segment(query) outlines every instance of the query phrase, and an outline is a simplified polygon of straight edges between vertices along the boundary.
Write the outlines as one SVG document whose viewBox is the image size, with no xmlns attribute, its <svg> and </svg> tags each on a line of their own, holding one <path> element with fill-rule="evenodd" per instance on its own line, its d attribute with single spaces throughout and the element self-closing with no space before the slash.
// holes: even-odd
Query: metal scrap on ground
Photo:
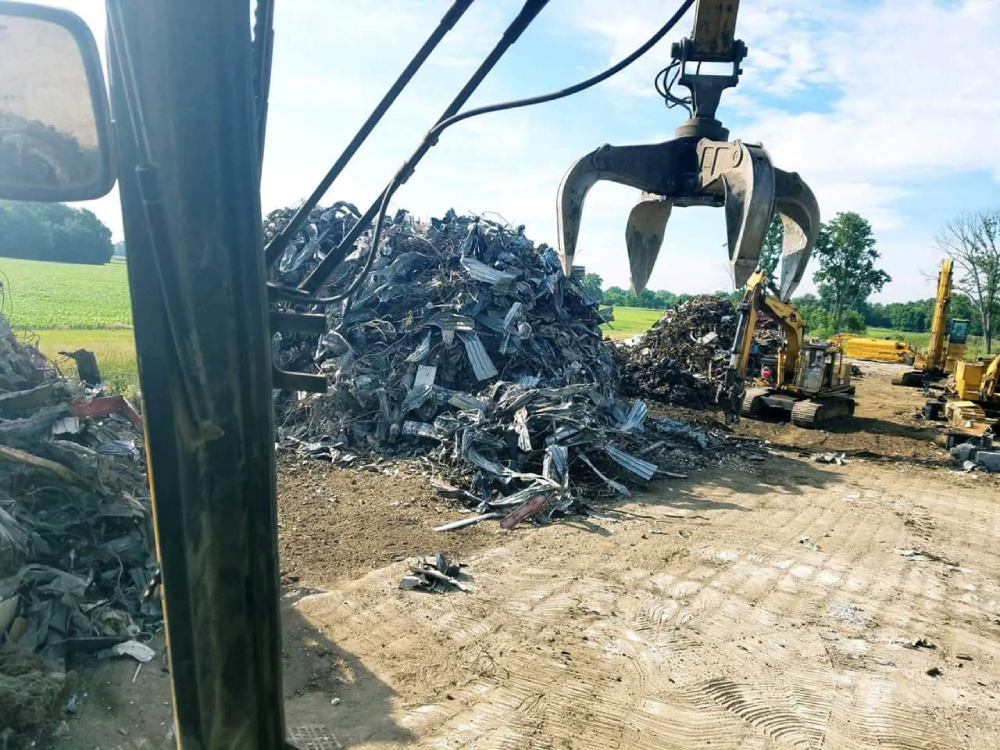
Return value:
<svg viewBox="0 0 1000 750">
<path fill-rule="evenodd" d="M 542 522 L 580 508 L 587 497 L 629 494 L 628 485 L 708 464 L 747 446 L 730 443 L 724 433 L 709 433 L 672 420 L 651 417 L 645 404 L 619 399 L 619 366 L 599 327 L 611 317 L 582 289 L 579 272 L 564 277 L 556 252 L 544 245 L 537 247 L 518 229 L 481 217 L 448 214 L 423 224 L 401 210 L 388 226 L 370 275 L 347 303 L 327 308 L 328 330 L 324 335 L 284 334 L 276 340 L 275 359 L 284 369 L 325 373 L 330 391 L 323 395 L 281 394 L 277 400 L 280 445 L 304 455 L 356 466 L 408 461 L 415 471 L 448 479 L 435 487 L 478 515 L 439 526 L 444 531 L 500 516 L 505 529 L 527 521 Z M 317 209 L 277 266 L 284 283 L 296 284 L 336 245 L 357 219 L 357 210 L 340 202 L 329 209 Z M 719 347 L 733 325 L 717 302 L 702 302 L 697 310 L 711 322 L 695 334 L 717 333 L 690 347 Z M 367 253 L 366 236 L 321 294 L 332 297 L 345 292 Z M 284 209 L 268 216 L 264 232 L 273 236 L 292 213 Z"/>
<path fill-rule="evenodd" d="M 718 381 L 727 362 L 735 331 L 737 316 L 732 303 L 726 298 L 702 296 L 689 300 L 668 311 L 645 333 L 632 342 L 615 346 L 622 366 L 622 391 L 625 395 L 657 399 L 675 405 L 697 407 L 713 402 Z"/>
<path fill-rule="evenodd" d="M 161 618 L 158 601 L 142 602 L 142 595 L 152 577 L 153 536 L 141 433 L 132 422 L 140 420 L 124 399 L 93 398 L 94 394 L 57 376 L 34 350 L 18 345 L 5 319 L 0 316 L 0 643 L 58 658 L 75 650 L 98 651 L 133 639 Z"/>
</svg>

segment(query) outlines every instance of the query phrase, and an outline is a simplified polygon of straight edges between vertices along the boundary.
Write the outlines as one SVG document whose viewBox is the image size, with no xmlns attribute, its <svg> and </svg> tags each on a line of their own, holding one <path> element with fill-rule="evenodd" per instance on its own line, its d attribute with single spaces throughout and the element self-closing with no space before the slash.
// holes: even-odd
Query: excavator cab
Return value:
<svg viewBox="0 0 1000 750">
<path fill-rule="evenodd" d="M 953 319 L 948 322 L 947 331 L 947 348 L 945 366 L 945 372 L 952 374 L 956 373 L 957 363 L 965 359 L 967 348 L 967 340 L 971 321 L 967 319 Z"/>
<path fill-rule="evenodd" d="M 850 366 L 844 364 L 843 351 L 839 346 L 820 341 L 803 344 L 797 371 L 796 387 L 801 393 L 812 396 L 820 396 L 828 392 L 832 392 L 850 385 Z"/>
</svg>

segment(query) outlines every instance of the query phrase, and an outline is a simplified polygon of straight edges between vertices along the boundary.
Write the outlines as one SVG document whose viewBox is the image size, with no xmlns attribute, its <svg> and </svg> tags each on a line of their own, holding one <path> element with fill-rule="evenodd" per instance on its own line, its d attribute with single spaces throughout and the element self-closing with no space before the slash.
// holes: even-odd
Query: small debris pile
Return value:
<svg viewBox="0 0 1000 750">
<path fill-rule="evenodd" d="M 400 582 L 400 588 L 430 592 L 444 592 L 453 588 L 466 593 L 472 591 L 460 579 L 464 564 L 450 559 L 444 553 L 439 551 L 433 556 L 424 557 L 417 560 L 415 564 L 410 565 L 410 574 L 403 577 Z"/>
<path fill-rule="evenodd" d="M 644 334 L 635 342 L 618 346 L 616 350 L 622 363 L 622 391 L 625 395 L 651 398 L 677 406 L 700 407 L 713 401 L 716 387 L 725 367 L 735 334 L 737 315 L 731 301 L 720 297 L 702 296 L 687 301 L 668 311 Z"/>
<path fill-rule="evenodd" d="M 617 400 L 618 369 L 599 327 L 607 318 L 574 277 L 564 277 L 556 252 L 544 245 L 536 248 L 523 232 L 481 217 L 459 216 L 452 211 L 423 225 L 401 210 L 389 226 L 371 273 L 350 304 L 327 310 L 329 332 L 323 335 L 285 334 L 275 345 L 279 365 L 290 370 L 322 372 L 331 385 L 327 395 L 279 395 L 278 417 L 280 445 L 307 455 L 356 466 L 374 460 L 412 460 L 423 474 L 444 476 L 437 490 L 479 511 L 476 520 L 503 517 L 506 528 L 530 517 L 539 522 L 580 507 L 583 497 L 627 493 L 626 479 L 647 481 L 668 467 L 674 471 L 707 463 L 725 454 L 726 438 L 698 432 L 681 423 L 648 418 L 646 405 Z M 278 265 L 284 283 L 299 282 L 353 225 L 358 212 L 342 202 L 327 210 L 316 210 Z M 331 297 L 346 290 L 368 250 L 364 240 L 322 293 Z M 286 210 L 270 214 L 264 231 L 272 237 L 293 212 Z"/>
<path fill-rule="evenodd" d="M 7 643 L 24 652 L 38 651 L 46 657 L 58 658 L 73 650 L 100 650 L 137 636 L 145 623 L 160 617 L 158 602 L 142 603 L 141 596 L 151 579 L 152 536 L 149 493 L 146 486 L 139 416 L 122 397 L 98 397 L 54 374 L 35 351 L 17 344 L 6 321 L 0 316 L 0 644 Z"/>
<path fill-rule="evenodd" d="M 969 471 L 981 469 L 991 472 L 1000 472 L 1000 446 L 996 446 L 992 435 L 987 433 L 980 437 L 954 446 L 949 450 L 951 458 L 954 462 L 961 465 L 964 471 Z"/>
<path fill-rule="evenodd" d="M 59 671 L 54 671 L 37 655 L 26 653 L 10 646 L 0 646 L 0 748 L 35 746 L 30 740 L 18 743 L 18 733 L 28 734 L 47 721 L 66 685 L 66 674 Z"/>
</svg>

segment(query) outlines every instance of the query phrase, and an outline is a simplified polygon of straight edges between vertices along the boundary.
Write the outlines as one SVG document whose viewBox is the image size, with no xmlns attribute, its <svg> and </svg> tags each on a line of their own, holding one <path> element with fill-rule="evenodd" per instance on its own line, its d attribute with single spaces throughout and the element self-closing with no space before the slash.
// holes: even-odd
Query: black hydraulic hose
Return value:
<svg viewBox="0 0 1000 750">
<path fill-rule="evenodd" d="M 513 45 L 542 9 L 547 5 L 549 0 L 527 0 L 515 19 L 511 22 L 494 48 L 469 79 L 438 120 L 439 123 L 455 115 L 468 100 L 483 80 L 509 48 Z M 369 226 L 383 204 L 389 189 L 388 186 L 371 205 L 361 218 L 342 240 L 299 285 L 299 289 L 314 294 L 350 251 L 354 243 Z M 430 139 L 425 138 L 394 179 L 400 185 L 404 183 L 416 165 L 434 144 Z M 339 295 L 334 299 L 341 299 L 344 295 Z"/>
<path fill-rule="evenodd" d="M 436 124 L 428 135 L 435 139 L 447 128 L 464 120 L 485 114 L 551 102 L 580 92 L 592 87 L 611 77 L 630 65 L 647 52 L 671 30 L 693 4 L 696 0 L 683 0 L 677 11 L 650 39 L 628 56 L 607 70 L 586 80 L 561 90 L 542 95 L 475 108 L 455 115 Z"/>
<path fill-rule="evenodd" d="M 673 28 L 690 8 L 695 0 L 683 0 L 677 10 L 660 29 L 635 51 L 607 70 L 572 86 L 547 94 L 480 107 L 458 114 L 443 116 L 428 133 L 418 149 L 403 166 L 377 201 L 366 212 L 343 240 L 313 271 L 302 283 L 298 290 L 272 287 L 273 294 L 289 299 L 324 304 L 336 302 L 350 295 L 361 283 L 375 259 L 388 199 L 410 176 L 420 159 L 437 141 L 441 133 L 450 126 L 475 116 L 549 102 L 575 94 L 601 83 L 630 65 L 647 52 Z M 346 291 L 332 297 L 318 298 L 308 296 L 323 284 L 360 235 L 369 226 L 376 211 L 378 216 L 369 254 L 364 267 Z"/>
<path fill-rule="evenodd" d="M 441 19 L 438 25 L 404 69 L 360 128 L 337 160 L 311 194 L 280 233 L 274 237 L 265 249 L 265 263 L 269 269 L 282 255 L 292 239 L 304 223 L 312 210 L 318 203 L 402 91 L 439 43 L 451 30 L 475 0 L 456 0 Z"/>
</svg>

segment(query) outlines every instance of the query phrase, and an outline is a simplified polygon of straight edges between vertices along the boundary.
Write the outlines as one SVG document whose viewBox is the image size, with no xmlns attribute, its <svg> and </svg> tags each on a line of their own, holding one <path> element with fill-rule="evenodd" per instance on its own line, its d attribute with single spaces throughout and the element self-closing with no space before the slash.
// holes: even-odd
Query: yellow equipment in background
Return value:
<svg viewBox="0 0 1000 750">
<path fill-rule="evenodd" d="M 833 342 L 841 345 L 844 355 L 853 359 L 913 365 L 919 354 L 906 342 L 853 336 L 846 334 L 841 334 L 833 338 Z"/>
<path fill-rule="evenodd" d="M 718 398 L 726 411 L 727 418 L 741 415 L 753 418 L 765 416 L 787 414 L 793 424 L 806 428 L 817 428 L 832 420 L 851 416 L 855 410 L 854 388 L 851 384 L 850 365 L 843 360 L 843 353 L 839 344 L 825 341 L 807 341 L 805 337 L 806 322 L 796 308 L 780 299 L 772 290 L 769 280 L 763 270 L 757 270 L 749 279 L 739 308 L 739 317 L 729 363 Z M 761 387 L 744 388 L 756 321 L 761 311 L 775 319 L 783 329 L 782 346 L 778 353 L 774 382 Z"/>
<path fill-rule="evenodd" d="M 998 355 L 990 362 L 981 361 L 975 362 L 959 361 L 955 369 L 955 392 L 959 399 L 975 402 L 987 406 L 1000 407 L 1000 394 L 997 390 L 1000 377 L 1000 355 Z"/>
<path fill-rule="evenodd" d="M 942 378 L 955 371 L 957 363 L 963 359 L 966 353 L 966 345 L 970 324 L 968 320 L 961 319 L 947 320 L 952 293 L 953 260 L 947 258 L 942 263 L 939 275 L 935 306 L 933 314 L 931 332 L 926 355 L 917 352 L 914 362 L 914 369 L 892 380 L 893 385 L 920 386 L 929 380 Z"/>
</svg>

